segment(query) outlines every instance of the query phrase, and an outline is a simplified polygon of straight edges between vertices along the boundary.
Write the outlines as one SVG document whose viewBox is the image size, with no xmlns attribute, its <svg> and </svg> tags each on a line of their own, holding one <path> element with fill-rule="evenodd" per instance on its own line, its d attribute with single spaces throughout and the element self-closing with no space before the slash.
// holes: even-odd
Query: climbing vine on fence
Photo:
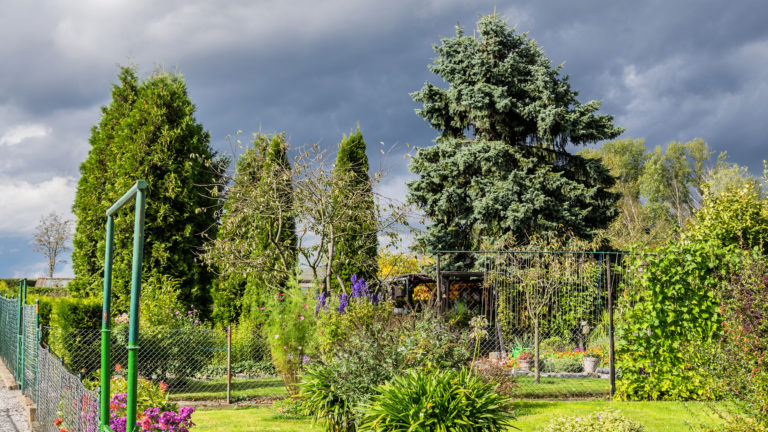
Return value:
<svg viewBox="0 0 768 432">
<path fill-rule="evenodd" d="M 624 399 L 671 399 L 675 400 L 708 399 L 716 397 L 713 378 L 705 372 L 706 355 L 705 350 L 718 336 L 720 329 L 719 302 L 715 291 L 723 282 L 736 254 L 731 249 L 700 242 L 683 243 L 659 248 L 656 254 L 639 257 L 633 264 L 637 284 L 636 306 L 628 310 L 618 330 L 619 336 L 617 358 L 622 375 L 617 387 L 617 397 Z"/>
</svg>

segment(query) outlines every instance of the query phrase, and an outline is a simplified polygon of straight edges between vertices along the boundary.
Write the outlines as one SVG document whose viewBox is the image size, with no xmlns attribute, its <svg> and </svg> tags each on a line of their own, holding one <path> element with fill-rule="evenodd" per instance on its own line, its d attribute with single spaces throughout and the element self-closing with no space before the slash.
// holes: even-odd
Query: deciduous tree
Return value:
<svg viewBox="0 0 768 432">
<path fill-rule="evenodd" d="M 33 241 L 33 250 L 40 253 L 46 258 L 47 264 L 47 273 L 48 277 L 53 277 L 56 265 L 60 263 L 65 263 L 66 261 L 60 259 L 62 254 L 70 250 L 69 243 L 71 239 L 73 222 L 64 218 L 55 212 L 51 212 L 46 216 L 41 217 L 40 222 L 36 228 Z"/>
</svg>

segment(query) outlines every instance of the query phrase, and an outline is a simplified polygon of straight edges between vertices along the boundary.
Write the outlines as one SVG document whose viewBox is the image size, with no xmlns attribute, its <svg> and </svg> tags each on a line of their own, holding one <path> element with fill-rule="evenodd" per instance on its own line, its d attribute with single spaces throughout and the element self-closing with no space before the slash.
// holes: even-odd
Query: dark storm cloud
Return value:
<svg viewBox="0 0 768 432">
<path fill-rule="evenodd" d="M 0 0 L 0 143 L 0 187 L 11 196 L 28 195 L 57 209 L 67 209 L 74 193 L 79 163 L 87 156 L 89 128 L 99 121 L 99 107 L 108 102 L 119 64 L 136 64 L 143 76 L 157 67 L 183 72 L 192 98 L 198 107 L 197 118 L 211 133 L 213 145 L 228 153 L 225 137 L 241 129 L 246 140 L 253 131 L 287 132 L 295 145 L 319 142 L 330 149 L 359 122 L 370 149 L 373 167 L 382 166 L 391 173 L 379 190 L 402 199 L 407 176 L 406 143 L 427 147 L 437 134 L 412 111 L 419 106 L 407 96 L 428 81 L 441 84 L 427 69 L 440 38 L 453 36 L 457 21 L 471 34 L 478 15 L 497 11 L 539 43 L 554 64 L 562 63 L 582 101 L 603 99 L 602 112 L 615 115 L 617 123 L 627 128 L 625 136 L 646 138 L 648 147 L 702 136 L 716 151 L 727 150 L 732 159 L 759 174 L 766 144 L 763 122 L 768 115 L 768 31 L 763 23 L 768 7 L 759 1 L 713 2 L 520 1 L 512 3 L 398 0 L 374 3 L 349 0 L 280 2 L 276 0 L 208 2 L 197 0 L 72 1 L 68 2 Z M 10 223 L 0 224 L 0 249 L 7 250 L 1 237 L 27 235 L 41 213 L 37 205 L 28 207 Z M 10 209 L 23 203 L 14 202 L 0 210 L 0 217 L 10 221 Z M 378 154 L 378 142 L 393 151 L 384 159 Z M 0 264 L 2 275 L 15 271 Z"/>
</svg>

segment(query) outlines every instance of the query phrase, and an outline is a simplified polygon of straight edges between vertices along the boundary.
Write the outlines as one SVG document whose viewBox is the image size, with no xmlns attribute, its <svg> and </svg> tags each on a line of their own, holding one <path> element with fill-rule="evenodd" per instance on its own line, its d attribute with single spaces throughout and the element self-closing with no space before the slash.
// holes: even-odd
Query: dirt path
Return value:
<svg viewBox="0 0 768 432">
<path fill-rule="evenodd" d="M 27 412 L 22 405 L 21 398 L 21 392 L 18 390 L 10 390 L 6 387 L 6 383 L 10 383 L 10 373 L 0 360 L 0 432 L 31 432 L 30 426 L 28 422 Z"/>
</svg>

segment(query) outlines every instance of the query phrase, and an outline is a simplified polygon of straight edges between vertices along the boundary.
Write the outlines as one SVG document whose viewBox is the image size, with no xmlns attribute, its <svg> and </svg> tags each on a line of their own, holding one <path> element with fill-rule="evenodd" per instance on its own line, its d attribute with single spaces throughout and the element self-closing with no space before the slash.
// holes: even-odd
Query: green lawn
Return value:
<svg viewBox="0 0 768 432">
<path fill-rule="evenodd" d="M 541 401 L 521 401 L 516 403 L 517 420 L 514 424 L 524 432 L 534 432 L 546 426 L 552 418 L 565 415 L 577 415 L 589 413 L 602 408 L 612 408 L 644 425 L 648 432 L 676 432 L 691 431 L 698 426 L 716 426 L 723 423 L 714 410 L 724 410 L 724 405 L 689 402 L 619 402 L 597 401 L 553 402 Z M 202 432 L 306 431 L 312 424 L 308 419 L 297 419 L 282 417 L 269 407 L 258 406 L 253 407 L 230 409 L 200 409 L 192 415 L 193 421 L 198 425 L 193 431 Z"/>
<path fill-rule="evenodd" d="M 231 386 L 231 393 L 233 401 L 250 400 L 272 397 L 283 397 L 287 396 L 283 382 L 280 378 L 268 378 L 250 379 L 233 379 Z M 226 378 L 222 378 L 209 381 L 190 381 L 188 384 L 189 390 L 171 392 L 170 399 L 178 401 L 201 401 L 226 400 Z"/>
<path fill-rule="evenodd" d="M 610 383 L 608 379 L 590 378 L 556 378 L 542 377 L 539 384 L 534 384 L 532 376 L 525 376 L 516 378 L 517 388 L 514 396 L 523 399 L 553 399 L 576 398 L 584 398 L 607 397 L 610 392 Z"/>
<path fill-rule="evenodd" d="M 558 399 L 607 397 L 610 389 L 609 381 L 605 379 L 589 378 L 574 379 L 558 378 L 542 378 L 539 384 L 533 384 L 533 377 L 517 377 L 518 386 L 515 396 L 522 399 Z M 251 400 L 269 397 L 282 397 L 287 396 L 282 381 L 278 378 L 260 378 L 258 379 L 235 379 L 232 383 L 232 398 L 236 401 Z M 172 391 L 170 396 L 172 400 L 205 401 L 224 400 L 226 396 L 226 380 L 223 378 L 210 381 L 189 381 L 190 390 L 180 391 Z"/>
</svg>

